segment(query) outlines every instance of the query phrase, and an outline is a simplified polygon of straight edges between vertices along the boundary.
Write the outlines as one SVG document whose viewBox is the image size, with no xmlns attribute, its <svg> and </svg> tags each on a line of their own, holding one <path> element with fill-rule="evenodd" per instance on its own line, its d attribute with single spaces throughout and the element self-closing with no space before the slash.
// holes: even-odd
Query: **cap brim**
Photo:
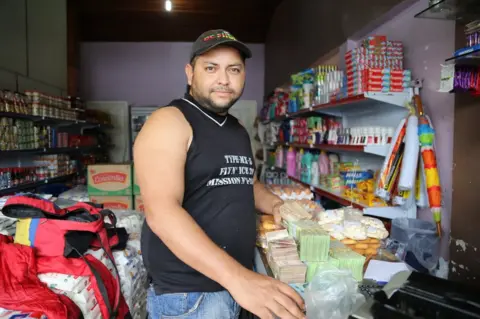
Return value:
<svg viewBox="0 0 480 319">
<path fill-rule="evenodd" d="M 216 43 L 215 44 L 197 52 L 196 52 L 195 56 L 201 55 L 214 48 L 223 45 L 232 47 L 240 51 L 241 54 L 246 58 L 251 58 L 252 56 L 251 50 L 243 43 L 239 41 L 226 39 L 225 41 L 221 41 Z"/>
</svg>

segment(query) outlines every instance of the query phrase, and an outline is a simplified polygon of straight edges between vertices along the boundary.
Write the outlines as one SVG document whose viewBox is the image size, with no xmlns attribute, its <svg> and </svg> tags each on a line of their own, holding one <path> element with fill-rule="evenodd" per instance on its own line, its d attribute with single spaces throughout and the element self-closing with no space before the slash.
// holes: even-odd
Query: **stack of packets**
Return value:
<svg viewBox="0 0 480 319">
<path fill-rule="evenodd" d="M 381 220 L 371 217 L 363 216 L 363 212 L 354 208 L 342 208 L 334 210 L 328 210 L 319 215 L 318 222 L 322 229 L 329 233 L 332 238 L 339 240 L 344 244 L 361 255 L 368 256 L 375 256 L 380 246 L 380 240 L 387 238 L 389 234 Z"/>
<path fill-rule="evenodd" d="M 364 40 L 360 47 L 347 52 L 345 56 L 347 71 L 347 92 L 348 96 L 355 96 L 367 92 L 402 92 L 407 91 L 411 80 L 411 71 L 403 69 L 403 44 L 398 41 L 388 41 L 385 36 L 371 36 Z"/>
<path fill-rule="evenodd" d="M 280 230 L 267 233 L 267 241 L 268 245 L 267 252 L 267 259 L 270 267 L 276 279 L 288 284 L 297 283 L 304 283 L 307 269 L 307 266 L 300 260 L 297 249 L 297 245 L 294 239 L 288 235 L 287 230 Z"/>
<path fill-rule="evenodd" d="M 271 215 L 258 215 L 257 218 L 257 234 L 256 245 L 264 249 L 267 249 L 268 247 L 266 234 L 273 231 L 280 230 L 284 229 L 284 227 L 278 226 L 275 224 L 274 217 Z"/>
</svg>

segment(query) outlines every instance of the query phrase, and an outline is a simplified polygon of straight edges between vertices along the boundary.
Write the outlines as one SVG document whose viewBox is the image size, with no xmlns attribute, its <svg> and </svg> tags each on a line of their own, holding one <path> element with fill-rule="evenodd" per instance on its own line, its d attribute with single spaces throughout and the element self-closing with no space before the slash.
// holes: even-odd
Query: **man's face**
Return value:
<svg viewBox="0 0 480 319">
<path fill-rule="evenodd" d="M 238 100 L 243 92 L 245 81 L 245 64 L 238 50 L 230 47 L 216 47 L 199 56 L 194 60 L 193 65 L 189 64 L 186 67 L 186 72 L 188 83 L 191 87 L 191 95 L 203 106 L 216 113 L 223 114 Z"/>
</svg>

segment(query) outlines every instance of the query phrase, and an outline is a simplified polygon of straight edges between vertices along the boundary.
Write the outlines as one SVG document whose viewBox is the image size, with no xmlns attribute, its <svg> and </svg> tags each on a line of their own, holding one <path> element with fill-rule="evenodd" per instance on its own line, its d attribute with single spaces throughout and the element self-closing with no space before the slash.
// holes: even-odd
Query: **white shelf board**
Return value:
<svg viewBox="0 0 480 319">
<path fill-rule="evenodd" d="M 375 92 L 366 92 L 365 91 L 364 96 L 368 99 L 374 100 L 392 105 L 403 107 L 405 107 L 407 102 L 409 101 L 411 97 L 410 93 L 406 92 L 393 92 L 389 93 Z"/>
<path fill-rule="evenodd" d="M 390 146 L 390 144 L 386 144 L 388 145 L 366 145 L 364 148 L 364 153 L 366 153 L 380 156 L 385 157 L 387 156 Z"/>
</svg>

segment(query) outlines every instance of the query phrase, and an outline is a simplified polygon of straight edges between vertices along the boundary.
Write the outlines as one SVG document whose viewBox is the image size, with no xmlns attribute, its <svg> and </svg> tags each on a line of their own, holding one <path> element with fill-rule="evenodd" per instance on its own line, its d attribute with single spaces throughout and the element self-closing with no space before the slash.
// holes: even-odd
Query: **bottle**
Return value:
<svg viewBox="0 0 480 319">
<path fill-rule="evenodd" d="M 311 170 L 313 157 L 311 153 L 307 151 L 303 157 L 303 173 L 302 180 L 308 183 L 311 181 Z"/>
<path fill-rule="evenodd" d="M 392 142 L 394 131 L 395 130 L 391 127 L 387 129 L 387 144 L 393 143 Z"/>
<path fill-rule="evenodd" d="M 296 174 L 293 176 L 297 176 L 295 177 L 299 178 L 301 177 L 302 166 L 302 162 L 304 154 L 304 150 L 302 149 L 301 148 L 299 152 L 297 152 L 296 165 Z"/>
<path fill-rule="evenodd" d="M 278 146 L 276 152 L 275 160 L 276 160 L 275 166 L 281 168 L 285 167 L 284 166 L 284 162 L 283 161 L 284 157 L 283 152 L 283 148 L 282 146 Z"/>
<path fill-rule="evenodd" d="M 324 176 L 329 174 L 329 159 L 327 155 L 326 151 L 322 150 L 320 155 L 319 158 L 319 174 L 320 176 Z"/>
<path fill-rule="evenodd" d="M 339 171 L 338 173 L 337 165 L 339 162 L 339 156 L 336 154 L 332 153 L 328 155 L 329 163 L 329 173 L 332 175 L 338 175 Z"/>
<path fill-rule="evenodd" d="M 381 130 L 381 137 L 380 144 L 382 145 L 386 145 L 388 140 L 388 133 L 387 135 L 388 129 L 386 127 L 382 127 Z"/>
<path fill-rule="evenodd" d="M 374 127 L 368 127 L 367 132 L 366 146 L 367 145 L 373 145 L 374 143 L 374 135 L 375 131 Z"/>
<path fill-rule="evenodd" d="M 380 145 L 381 143 L 381 127 L 375 127 L 374 130 L 374 144 L 376 145 Z"/>
<path fill-rule="evenodd" d="M 312 161 L 311 168 L 311 178 L 310 183 L 313 185 L 319 185 L 319 171 L 318 162 L 316 161 Z"/>
<path fill-rule="evenodd" d="M 291 147 L 290 147 L 287 153 L 287 175 L 290 176 L 295 176 L 296 164 L 296 155 L 294 149 Z"/>
</svg>

